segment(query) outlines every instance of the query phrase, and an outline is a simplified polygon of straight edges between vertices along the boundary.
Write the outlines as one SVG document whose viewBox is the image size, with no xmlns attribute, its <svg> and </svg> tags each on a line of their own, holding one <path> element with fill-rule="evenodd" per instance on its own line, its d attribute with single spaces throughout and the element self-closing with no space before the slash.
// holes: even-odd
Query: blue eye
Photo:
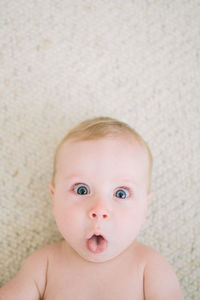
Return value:
<svg viewBox="0 0 200 300">
<path fill-rule="evenodd" d="M 85 186 L 81 185 L 79 185 L 74 189 L 76 193 L 80 195 L 84 195 L 88 194 L 88 190 Z"/>
<path fill-rule="evenodd" d="M 115 194 L 117 198 L 124 199 L 128 197 L 129 195 L 129 194 L 126 190 L 122 189 L 121 189 L 117 190 L 117 192 Z"/>
</svg>

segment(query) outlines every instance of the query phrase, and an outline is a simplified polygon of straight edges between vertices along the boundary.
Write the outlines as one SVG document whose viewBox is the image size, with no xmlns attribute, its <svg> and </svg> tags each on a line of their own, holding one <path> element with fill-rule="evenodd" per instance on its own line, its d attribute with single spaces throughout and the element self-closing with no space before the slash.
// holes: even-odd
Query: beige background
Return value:
<svg viewBox="0 0 200 300">
<path fill-rule="evenodd" d="M 51 178 L 53 154 L 57 144 L 70 128 L 86 118 L 103 115 L 117 118 L 128 123 L 138 131 L 148 142 L 154 156 L 153 183 L 152 187 L 154 194 L 149 209 L 147 221 L 140 234 L 140 240 L 160 251 L 173 266 L 178 276 L 186 299 L 198 300 L 200 293 L 200 231 L 199 205 L 200 195 L 200 48 L 200 2 L 194 0 L 188 1 L 178 0 L 170 1 L 88 0 L 45 0 L 41 1 L 25 0 L 0 0 L 0 7 L 0 194 L 0 286 L 16 273 L 25 257 L 38 248 L 60 238 L 51 215 L 50 196 L 48 185 Z"/>
</svg>

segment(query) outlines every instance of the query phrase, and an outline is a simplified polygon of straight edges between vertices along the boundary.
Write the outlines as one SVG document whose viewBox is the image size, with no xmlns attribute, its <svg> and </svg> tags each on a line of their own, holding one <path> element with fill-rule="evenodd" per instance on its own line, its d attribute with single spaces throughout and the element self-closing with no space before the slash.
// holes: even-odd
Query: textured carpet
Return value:
<svg viewBox="0 0 200 300">
<path fill-rule="evenodd" d="M 133 127 L 146 139 L 153 153 L 154 161 L 152 190 L 154 195 L 150 204 L 146 223 L 140 234 L 139 239 L 162 253 L 174 267 L 186 299 L 199 300 L 200 290 L 200 150 L 200 8 L 199 1 L 165 0 L 134 1 L 124 0 L 96 1 L 58 0 L 28 1 L 0 0 L 0 7 L 0 189 L 1 193 L 0 200 L 0 286 L 10 279 L 18 270 L 24 258 L 36 249 L 61 238 L 51 215 L 51 202 L 48 184 L 51 178 L 53 154 L 57 144 L 70 128 L 86 118 L 97 116 L 110 116 L 126 122 Z"/>
</svg>

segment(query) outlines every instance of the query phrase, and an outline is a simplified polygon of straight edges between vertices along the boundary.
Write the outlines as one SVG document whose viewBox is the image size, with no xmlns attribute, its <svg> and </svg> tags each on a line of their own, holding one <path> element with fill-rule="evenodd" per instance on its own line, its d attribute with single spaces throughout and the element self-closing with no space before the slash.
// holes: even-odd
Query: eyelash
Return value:
<svg viewBox="0 0 200 300">
<path fill-rule="evenodd" d="M 85 184 L 81 183 L 77 183 L 72 186 L 72 191 L 74 191 L 75 193 L 75 188 L 78 188 L 78 186 L 82 187 L 81 186 L 87 187 L 88 191 L 89 189 Z M 77 194 L 78 193 L 76 193 L 76 194 Z"/>
<path fill-rule="evenodd" d="M 133 196 L 132 193 L 131 189 L 125 186 L 120 186 L 116 191 L 114 194 L 114 196 L 117 191 L 122 190 L 126 191 L 128 194 L 126 198 L 129 198 Z M 71 191 L 75 192 L 77 194 L 75 190 L 75 188 L 78 188 L 78 186 L 81 186 L 87 187 L 87 190 L 88 188 L 89 193 L 87 195 L 90 193 L 89 188 L 87 186 L 88 185 L 86 185 L 82 183 L 77 183 L 73 185 Z M 119 199 L 121 198 L 117 197 L 115 197 Z M 82 196 L 84 196 L 83 194 Z"/>
<path fill-rule="evenodd" d="M 131 192 L 130 188 L 129 188 L 125 186 L 123 186 L 119 187 L 116 191 L 117 192 L 119 190 L 123 190 L 128 192 L 128 196 L 125 198 L 128 198 L 132 196 L 132 192 Z"/>
</svg>

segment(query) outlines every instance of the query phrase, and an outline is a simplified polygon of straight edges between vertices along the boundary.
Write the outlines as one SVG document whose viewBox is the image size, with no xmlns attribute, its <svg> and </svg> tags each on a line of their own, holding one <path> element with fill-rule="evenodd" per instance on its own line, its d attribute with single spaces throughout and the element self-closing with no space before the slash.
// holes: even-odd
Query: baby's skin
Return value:
<svg viewBox="0 0 200 300">
<path fill-rule="evenodd" d="M 145 219 L 148 203 L 152 194 L 148 189 L 149 175 L 149 162 L 146 149 L 132 137 L 107 137 L 96 140 L 78 141 L 70 139 L 63 144 L 58 154 L 55 183 L 49 185 L 52 198 L 52 211 L 59 230 L 63 237 L 62 241 L 47 246 L 38 250 L 28 257 L 22 265 L 21 269 L 15 277 L 0 289 L 0 300 L 113 300 L 184 300 L 175 273 L 167 261 L 156 251 L 136 241 L 136 238 Z"/>
</svg>

